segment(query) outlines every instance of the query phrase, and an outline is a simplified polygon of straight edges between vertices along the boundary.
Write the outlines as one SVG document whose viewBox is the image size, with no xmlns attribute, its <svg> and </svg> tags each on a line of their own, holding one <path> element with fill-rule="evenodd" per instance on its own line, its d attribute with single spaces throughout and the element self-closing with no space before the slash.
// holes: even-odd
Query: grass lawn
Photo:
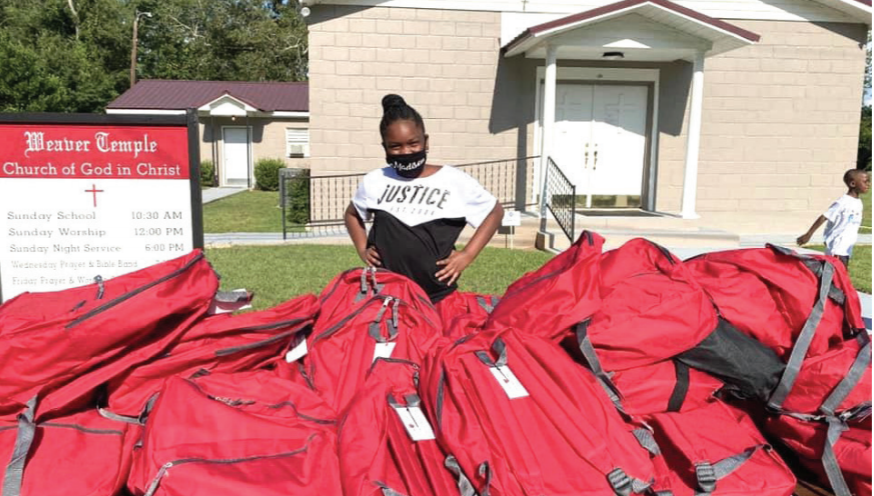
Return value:
<svg viewBox="0 0 874 496">
<path fill-rule="evenodd" d="M 872 192 L 869 188 L 868 192 L 861 196 L 863 203 L 863 215 L 862 224 L 860 229 L 860 233 L 872 233 L 872 204 L 871 200 Z"/>
<path fill-rule="evenodd" d="M 225 290 L 245 288 L 256 293 L 253 305 L 256 309 L 265 309 L 285 301 L 295 296 L 310 292 L 319 293 L 335 275 L 349 268 L 363 266 L 352 246 L 287 245 L 283 246 L 248 246 L 208 249 L 206 255 L 218 273 L 222 276 L 221 285 Z M 538 268 L 552 256 L 544 252 L 486 248 L 471 267 L 464 273 L 459 283 L 460 290 L 502 295 L 507 286 L 525 273 Z"/>
<path fill-rule="evenodd" d="M 333 277 L 346 269 L 363 265 L 351 246 L 311 245 L 286 245 L 282 246 L 243 246 L 207 249 L 207 257 L 222 277 L 221 285 L 224 290 L 245 288 L 256 293 L 254 304 L 255 309 L 265 309 L 304 293 L 319 293 Z M 502 295 L 507 286 L 525 273 L 537 269 L 552 256 L 548 253 L 533 251 L 524 251 L 495 248 L 486 248 L 471 267 L 465 272 L 460 281 L 460 290 Z M 858 245 L 855 249 L 849 272 L 856 288 L 867 293 L 871 293 L 872 283 L 871 245 Z"/>
<path fill-rule="evenodd" d="M 849 271 L 854 287 L 858 290 L 870 294 L 872 291 L 872 249 L 871 245 L 856 245 L 853 251 L 853 255 L 850 261 Z M 816 246 L 805 246 L 808 248 L 820 251 L 826 250 L 821 244 Z"/>
<path fill-rule="evenodd" d="M 245 191 L 207 204 L 203 206 L 204 228 L 204 233 L 248 232 L 282 232 L 282 213 L 279 207 L 279 193 L 263 191 Z"/>
</svg>

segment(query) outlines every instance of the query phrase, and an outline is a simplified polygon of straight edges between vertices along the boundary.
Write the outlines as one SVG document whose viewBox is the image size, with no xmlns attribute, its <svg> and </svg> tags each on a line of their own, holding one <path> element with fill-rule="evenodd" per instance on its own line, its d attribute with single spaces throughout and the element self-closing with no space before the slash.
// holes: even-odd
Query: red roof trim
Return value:
<svg viewBox="0 0 874 496">
<path fill-rule="evenodd" d="M 623 0 L 615 3 L 592 9 L 528 28 L 503 48 L 505 52 L 513 48 L 526 39 L 543 32 L 615 12 L 647 4 L 655 5 L 702 22 L 745 39 L 751 42 L 757 42 L 761 39 L 759 35 L 726 22 L 709 16 L 666 0 Z"/>
</svg>

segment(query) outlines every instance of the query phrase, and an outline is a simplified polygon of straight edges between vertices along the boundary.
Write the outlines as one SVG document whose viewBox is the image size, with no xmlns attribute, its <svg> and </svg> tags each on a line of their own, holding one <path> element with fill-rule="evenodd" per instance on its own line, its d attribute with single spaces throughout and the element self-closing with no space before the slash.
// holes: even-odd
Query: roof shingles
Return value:
<svg viewBox="0 0 874 496">
<path fill-rule="evenodd" d="M 179 110 L 199 107 L 227 94 L 245 102 L 264 112 L 283 111 L 308 112 L 308 82 L 236 82 L 214 81 L 152 80 L 144 80 L 139 82 L 107 106 L 111 109 L 128 109 Z"/>
</svg>

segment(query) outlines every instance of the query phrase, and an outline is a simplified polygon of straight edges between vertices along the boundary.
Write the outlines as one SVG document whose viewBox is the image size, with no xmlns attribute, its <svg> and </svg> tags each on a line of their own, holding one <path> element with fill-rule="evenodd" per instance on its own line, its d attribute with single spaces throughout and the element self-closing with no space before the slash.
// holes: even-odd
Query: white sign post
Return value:
<svg viewBox="0 0 874 496">
<path fill-rule="evenodd" d="M 0 303 L 24 292 L 56 291 L 91 283 L 97 278 L 107 279 L 183 255 L 203 245 L 201 196 L 199 182 L 198 137 L 195 113 L 189 112 L 188 116 L 153 117 L 41 114 L 0 116 Z"/>
<path fill-rule="evenodd" d="M 519 211 L 505 210 L 502 220 L 502 227 L 508 228 L 505 238 L 505 246 L 506 248 L 509 240 L 509 248 L 514 249 L 514 241 L 515 227 L 521 226 L 521 215 Z"/>
</svg>

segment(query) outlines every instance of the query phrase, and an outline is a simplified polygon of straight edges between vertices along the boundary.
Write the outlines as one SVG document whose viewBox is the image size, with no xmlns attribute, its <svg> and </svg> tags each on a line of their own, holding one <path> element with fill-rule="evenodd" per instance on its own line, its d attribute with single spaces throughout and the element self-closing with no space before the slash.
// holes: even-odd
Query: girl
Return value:
<svg viewBox="0 0 874 496">
<path fill-rule="evenodd" d="M 496 199 L 473 178 L 458 169 L 425 163 L 429 144 L 422 117 L 399 96 L 391 94 L 382 99 L 384 113 L 379 127 L 388 166 L 371 172 L 364 177 L 345 214 L 345 224 L 361 259 L 370 266 L 379 266 L 408 277 L 421 286 L 435 304 L 452 294 L 457 288 L 456 282 L 463 271 L 470 265 L 497 230 L 503 215 L 503 209 Z M 454 245 L 466 223 L 475 228 L 475 234 L 462 251 L 455 250 Z M 373 218 L 373 224 L 368 236 L 365 229 L 364 220 Z"/>
</svg>

